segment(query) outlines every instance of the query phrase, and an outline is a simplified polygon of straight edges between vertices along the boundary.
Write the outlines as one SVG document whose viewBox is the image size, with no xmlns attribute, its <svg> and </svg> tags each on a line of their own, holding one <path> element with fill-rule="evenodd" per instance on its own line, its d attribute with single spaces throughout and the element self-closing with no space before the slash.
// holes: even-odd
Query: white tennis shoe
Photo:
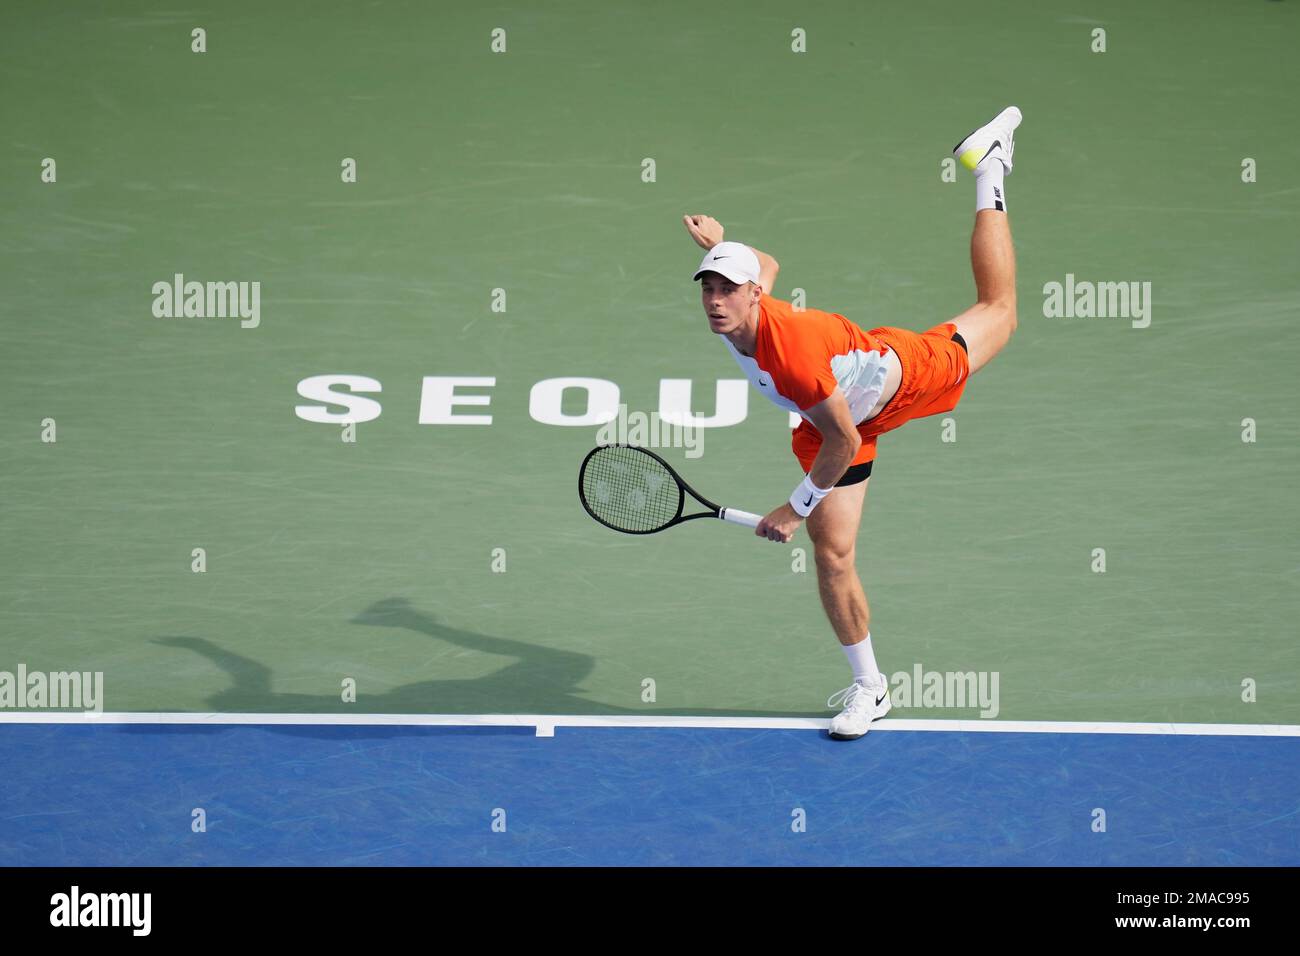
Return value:
<svg viewBox="0 0 1300 956">
<path fill-rule="evenodd" d="M 831 720 L 829 731 L 832 738 L 842 740 L 850 740 L 866 735 L 872 722 L 884 716 L 892 709 L 888 685 L 884 676 L 880 675 L 878 683 L 870 685 L 857 682 L 831 696 L 827 702 L 827 707 L 843 706 L 841 713 Z"/>
<path fill-rule="evenodd" d="M 972 132 L 954 148 L 953 153 L 966 168 L 973 171 L 982 163 L 991 159 L 1001 160 L 1007 175 L 1012 171 L 1012 157 L 1014 149 L 1014 132 L 1021 122 L 1022 114 L 1016 106 L 1009 106 L 988 123 Z"/>
</svg>

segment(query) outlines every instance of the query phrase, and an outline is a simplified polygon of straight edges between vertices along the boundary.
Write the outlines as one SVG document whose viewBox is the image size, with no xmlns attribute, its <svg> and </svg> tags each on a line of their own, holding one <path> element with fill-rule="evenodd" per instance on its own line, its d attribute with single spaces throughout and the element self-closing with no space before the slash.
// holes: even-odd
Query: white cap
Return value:
<svg viewBox="0 0 1300 956">
<path fill-rule="evenodd" d="M 693 281 L 698 280 L 703 273 L 711 271 L 719 273 L 738 284 L 749 282 L 760 283 L 761 269 L 759 261 L 753 250 L 742 242 L 726 241 L 716 245 L 709 250 L 693 277 Z"/>
</svg>

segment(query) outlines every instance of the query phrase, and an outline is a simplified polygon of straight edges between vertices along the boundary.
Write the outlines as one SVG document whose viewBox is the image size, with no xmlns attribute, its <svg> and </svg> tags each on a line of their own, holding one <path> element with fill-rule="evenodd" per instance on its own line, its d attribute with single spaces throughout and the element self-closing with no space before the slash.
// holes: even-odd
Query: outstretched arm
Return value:
<svg viewBox="0 0 1300 956">
<path fill-rule="evenodd" d="M 684 215 L 683 220 L 686 228 L 695 242 L 707 251 L 724 240 L 725 231 L 720 222 L 706 215 Z M 765 293 L 771 295 L 780 265 L 773 257 L 751 246 L 760 264 L 760 285 Z"/>
<path fill-rule="evenodd" d="M 780 265 L 774 258 L 754 248 L 754 251 L 759 259 L 761 268 L 760 285 L 764 293 L 772 295 L 775 281 Z"/>
</svg>

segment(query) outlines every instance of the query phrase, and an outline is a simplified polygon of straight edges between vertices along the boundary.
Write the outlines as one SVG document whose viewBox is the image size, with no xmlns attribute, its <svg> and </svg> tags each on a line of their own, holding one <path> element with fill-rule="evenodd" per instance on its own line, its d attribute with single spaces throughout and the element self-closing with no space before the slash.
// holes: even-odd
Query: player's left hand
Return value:
<svg viewBox="0 0 1300 956">
<path fill-rule="evenodd" d="M 683 215 L 684 224 L 691 236 L 701 247 L 707 251 L 723 241 L 725 233 L 724 229 L 720 222 L 706 215 Z"/>
<path fill-rule="evenodd" d="M 769 539 L 775 542 L 784 543 L 790 542 L 804 519 L 796 513 L 790 503 L 786 502 L 763 518 L 756 527 L 755 534 Z"/>
</svg>

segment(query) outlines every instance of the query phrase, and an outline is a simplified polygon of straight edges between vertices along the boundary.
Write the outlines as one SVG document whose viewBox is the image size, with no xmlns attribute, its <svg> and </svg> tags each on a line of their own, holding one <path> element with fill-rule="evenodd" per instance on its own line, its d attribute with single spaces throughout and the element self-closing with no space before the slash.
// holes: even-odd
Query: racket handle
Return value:
<svg viewBox="0 0 1300 956">
<path fill-rule="evenodd" d="M 762 520 L 762 516 L 743 511 L 737 509 L 725 508 L 721 508 L 719 512 L 719 518 L 725 521 L 735 523 L 753 528 L 757 527 L 758 523 Z"/>
</svg>

